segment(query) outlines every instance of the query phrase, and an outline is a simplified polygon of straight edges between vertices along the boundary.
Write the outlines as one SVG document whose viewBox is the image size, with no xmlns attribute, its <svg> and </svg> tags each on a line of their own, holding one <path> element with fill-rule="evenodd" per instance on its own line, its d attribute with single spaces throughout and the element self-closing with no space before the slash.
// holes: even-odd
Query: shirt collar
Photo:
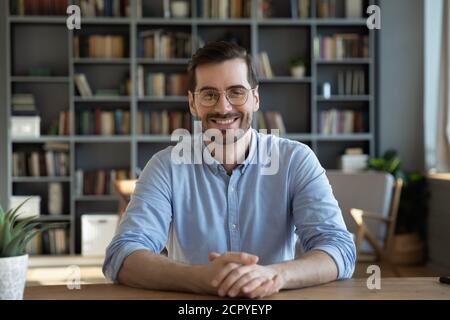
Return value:
<svg viewBox="0 0 450 320">
<path fill-rule="evenodd" d="M 204 143 L 202 133 L 197 136 L 201 143 L 197 144 L 201 146 L 202 157 L 204 164 L 208 166 L 213 172 L 215 175 L 221 171 L 226 172 L 222 165 L 219 161 L 213 157 L 209 151 L 204 152 L 207 147 Z M 245 160 L 235 168 L 240 170 L 242 175 L 248 167 L 248 165 L 252 163 L 256 153 L 258 142 L 258 136 L 253 128 L 250 128 L 251 132 L 251 137 L 248 154 Z"/>
</svg>

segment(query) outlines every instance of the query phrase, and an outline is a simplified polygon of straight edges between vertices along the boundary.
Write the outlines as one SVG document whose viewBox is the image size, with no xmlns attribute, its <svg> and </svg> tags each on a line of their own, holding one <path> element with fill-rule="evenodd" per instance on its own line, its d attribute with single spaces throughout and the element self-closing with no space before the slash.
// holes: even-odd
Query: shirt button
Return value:
<svg viewBox="0 0 450 320">
<path fill-rule="evenodd" d="M 236 191 L 235 190 L 234 187 L 231 187 L 230 190 L 232 192 Z"/>
<path fill-rule="evenodd" d="M 233 224 L 231 225 L 232 229 L 236 229 L 237 225 L 236 227 L 236 224 Z"/>
</svg>

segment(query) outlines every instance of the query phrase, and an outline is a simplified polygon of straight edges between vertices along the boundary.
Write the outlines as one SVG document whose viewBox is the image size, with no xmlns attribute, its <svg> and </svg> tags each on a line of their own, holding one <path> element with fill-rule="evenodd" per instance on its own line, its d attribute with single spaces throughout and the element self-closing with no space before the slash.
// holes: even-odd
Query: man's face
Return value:
<svg viewBox="0 0 450 320">
<path fill-rule="evenodd" d="M 234 59 L 218 63 L 202 65 L 196 68 L 196 87 L 195 91 L 199 93 L 194 96 L 194 93 L 189 91 L 189 104 L 191 113 L 201 119 L 203 131 L 210 129 L 219 129 L 222 133 L 224 143 L 232 137 L 226 137 L 230 132 L 233 136 L 231 142 L 239 139 L 251 126 L 253 115 L 259 108 L 259 95 L 257 89 L 248 92 L 248 97 L 246 102 L 239 106 L 231 104 L 225 96 L 225 92 L 228 88 L 231 94 L 236 94 L 245 90 L 252 89 L 247 79 L 247 66 L 244 60 L 240 59 Z M 219 99 L 214 106 L 206 107 L 201 102 L 200 92 L 208 93 L 221 91 Z"/>
</svg>

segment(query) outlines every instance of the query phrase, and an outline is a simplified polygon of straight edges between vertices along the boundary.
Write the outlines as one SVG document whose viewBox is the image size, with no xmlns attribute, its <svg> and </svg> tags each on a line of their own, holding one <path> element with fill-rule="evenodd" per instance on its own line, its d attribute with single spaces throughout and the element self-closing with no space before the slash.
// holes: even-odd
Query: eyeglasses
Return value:
<svg viewBox="0 0 450 320">
<path fill-rule="evenodd" d="M 257 88 L 248 89 L 243 87 L 233 87 L 235 88 L 230 88 L 224 91 L 220 91 L 213 89 L 206 89 L 199 91 L 193 92 L 194 96 L 198 97 L 198 101 L 202 107 L 208 107 L 206 108 L 214 107 L 218 102 L 222 93 L 224 93 L 227 100 L 231 105 L 236 106 L 242 106 L 247 102 L 248 98 L 250 92 Z"/>
</svg>

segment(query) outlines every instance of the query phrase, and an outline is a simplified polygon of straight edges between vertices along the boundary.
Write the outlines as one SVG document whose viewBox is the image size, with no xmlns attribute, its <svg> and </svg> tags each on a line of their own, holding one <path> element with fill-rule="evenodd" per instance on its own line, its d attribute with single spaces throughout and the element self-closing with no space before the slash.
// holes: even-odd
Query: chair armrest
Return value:
<svg viewBox="0 0 450 320">
<path fill-rule="evenodd" d="M 355 208 L 350 209 L 350 211 L 351 216 L 356 220 L 354 221 L 356 221 L 360 219 L 363 220 L 364 218 L 376 220 L 384 222 L 391 222 L 392 220 L 391 218 L 387 217 L 380 216 L 380 214 L 368 211 Z"/>
</svg>

